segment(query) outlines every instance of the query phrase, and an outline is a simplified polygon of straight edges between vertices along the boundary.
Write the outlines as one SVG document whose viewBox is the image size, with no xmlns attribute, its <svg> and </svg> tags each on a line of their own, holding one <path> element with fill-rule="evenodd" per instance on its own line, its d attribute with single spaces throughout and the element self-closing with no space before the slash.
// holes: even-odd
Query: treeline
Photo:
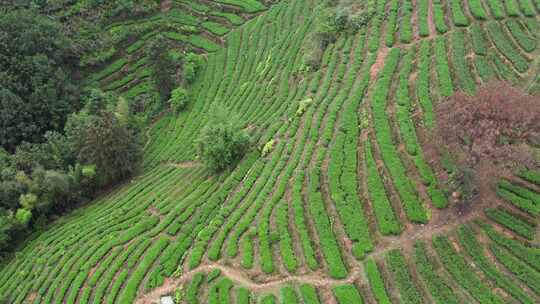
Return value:
<svg viewBox="0 0 540 304">
<path fill-rule="evenodd" d="M 0 85 L 0 258 L 22 238 L 29 233 L 43 227 L 53 218 L 94 197 L 97 192 L 128 177 L 136 171 L 142 158 L 142 145 L 140 133 L 143 123 L 128 101 L 102 92 L 96 89 L 82 89 L 77 76 L 79 57 L 89 38 L 77 37 L 62 24 L 33 10 L 0 10 L 0 77 L 2 81 Z"/>
<path fill-rule="evenodd" d="M 96 90 L 90 90 L 81 99 L 84 104 L 83 110 L 69 115 L 63 131 L 47 131 L 44 136 L 45 141 L 40 143 L 22 142 L 12 154 L 0 148 L 0 254 L 14 246 L 18 240 L 30 232 L 43 228 L 54 216 L 64 213 L 93 198 L 97 192 L 130 176 L 136 171 L 142 158 L 142 144 L 139 125 L 130 113 L 125 99 L 117 103 L 116 98 Z"/>
</svg>

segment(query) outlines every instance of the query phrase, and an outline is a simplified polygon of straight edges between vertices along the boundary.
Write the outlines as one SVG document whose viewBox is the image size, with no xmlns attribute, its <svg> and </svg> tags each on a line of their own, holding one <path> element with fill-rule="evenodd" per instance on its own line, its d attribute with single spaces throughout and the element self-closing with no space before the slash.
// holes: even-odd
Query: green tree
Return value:
<svg viewBox="0 0 540 304">
<path fill-rule="evenodd" d="M 68 128 L 67 132 L 69 139 L 73 144 L 73 150 L 77 160 L 80 164 L 87 165 L 95 165 L 97 185 L 101 187 L 121 180 L 131 175 L 137 170 L 142 159 L 142 144 L 137 130 L 132 129 L 126 124 L 121 122 L 115 114 L 110 112 L 103 112 L 100 116 L 92 115 L 85 113 L 81 113 L 71 116 L 68 123 Z"/>
<path fill-rule="evenodd" d="M 196 142 L 199 157 L 204 164 L 213 172 L 218 172 L 234 165 L 242 158 L 249 148 L 250 144 L 250 139 L 246 132 L 241 128 L 241 124 L 236 116 L 231 114 L 226 111 L 221 111 L 213 114 L 209 122 L 202 130 L 199 137 Z"/>
<path fill-rule="evenodd" d="M 26 209 L 22 209 L 22 208 L 17 210 L 15 217 L 18 223 L 24 227 L 28 227 L 27 226 L 30 221 L 32 217 L 32 212 Z"/>
<path fill-rule="evenodd" d="M 35 142 L 43 141 L 43 136 L 47 130 L 61 130 L 64 125 L 67 115 L 73 111 L 77 104 L 77 90 L 70 76 L 71 70 L 76 63 L 76 59 L 72 42 L 63 35 L 61 25 L 54 21 L 31 10 L 0 10 L 0 19 L 0 85 L 0 145 L 9 151 L 14 151 L 16 146 L 22 141 Z"/>
<path fill-rule="evenodd" d="M 183 80 L 188 84 L 192 83 L 195 79 L 197 73 L 204 63 L 204 60 L 202 56 L 191 52 L 187 54 L 183 60 L 182 68 L 182 72 Z"/>
<path fill-rule="evenodd" d="M 178 87 L 172 91 L 170 101 L 169 99 L 170 106 L 173 112 L 177 113 L 185 109 L 188 103 L 189 99 L 188 93 L 187 90 L 181 87 Z"/>
<path fill-rule="evenodd" d="M 166 101 L 169 97 L 171 91 L 175 84 L 175 74 L 178 67 L 178 63 L 171 55 L 168 50 L 169 50 L 170 41 L 162 35 L 159 35 L 153 38 L 145 49 L 146 55 L 151 72 L 151 76 L 157 89 L 159 90 L 162 100 Z"/>
</svg>

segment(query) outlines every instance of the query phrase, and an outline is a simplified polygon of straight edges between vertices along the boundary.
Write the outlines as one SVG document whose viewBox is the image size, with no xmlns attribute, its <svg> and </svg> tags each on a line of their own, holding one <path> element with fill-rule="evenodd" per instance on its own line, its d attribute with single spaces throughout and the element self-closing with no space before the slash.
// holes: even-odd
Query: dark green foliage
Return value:
<svg viewBox="0 0 540 304">
<path fill-rule="evenodd" d="M 183 58 L 182 67 L 182 77 L 184 81 L 188 84 L 193 83 L 197 74 L 204 64 L 204 60 L 202 56 L 194 53 L 189 53 Z"/>
<path fill-rule="evenodd" d="M 68 114 L 77 108 L 77 90 L 70 76 L 71 71 L 75 65 L 76 59 L 73 43 L 63 35 L 61 25 L 49 18 L 40 15 L 30 10 L 1 10 L 0 15 L 0 76 L 2 80 L 0 84 L 0 146 L 12 152 L 21 141 L 36 142 L 43 141 L 43 135 L 50 130 L 62 130 Z"/>
<path fill-rule="evenodd" d="M 179 64 L 168 51 L 169 40 L 162 35 L 158 35 L 150 41 L 145 49 L 145 53 L 151 73 L 152 79 L 154 82 L 155 86 L 159 91 L 162 99 L 167 100 L 176 81 L 174 75 Z"/>
<path fill-rule="evenodd" d="M 171 92 L 171 97 L 169 100 L 169 102 L 171 109 L 174 113 L 178 113 L 186 108 L 187 105 L 189 101 L 189 97 L 188 92 L 187 90 L 181 87 L 178 87 Z"/>
<path fill-rule="evenodd" d="M 12 232 L 17 229 L 31 230 L 44 227 L 49 216 L 74 208 L 78 203 L 86 201 L 93 196 L 96 190 L 115 183 L 133 174 L 137 169 L 142 157 L 142 145 L 139 140 L 137 127 L 134 126 L 131 115 L 122 105 L 113 110 L 109 110 L 114 100 L 97 90 L 92 90 L 82 99 L 85 105 L 83 110 L 70 116 L 64 128 L 64 134 L 49 131 L 44 137 L 47 141 L 37 144 L 22 143 L 13 155 L 2 151 L 0 158 L 0 168 L 3 173 L 0 177 L 0 211 L 5 209 L 10 211 L 12 219 L 5 222 L 19 223 L 8 228 Z M 0 246 L 0 252 L 4 247 Z"/>
<path fill-rule="evenodd" d="M 66 128 L 67 137 L 73 145 L 73 152 L 78 162 L 85 165 L 91 165 L 96 166 L 96 177 L 98 186 L 104 186 L 125 178 L 133 174 L 138 169 L 138 165 L 142 159 L 142 144 L 138 136 L 137 131 L 131 128 L 118 112 L 114 113 L 100 110 L 101 111 L 98 115 L 82 112 L 69 118 Z"/>
<path fill-rule="evenodd" d="M 196 142 L 199 157 L 211 171 L 218 172 L 235 165 L 244 155 L 248 151 L 250 143 L 250 139 L 245 131 L 241 129 L 240 121 L 224 111 L 217 110 L 221 112 L 215 112 L 207 125 L 203 128 L 199 137 Z"/>
</svg>

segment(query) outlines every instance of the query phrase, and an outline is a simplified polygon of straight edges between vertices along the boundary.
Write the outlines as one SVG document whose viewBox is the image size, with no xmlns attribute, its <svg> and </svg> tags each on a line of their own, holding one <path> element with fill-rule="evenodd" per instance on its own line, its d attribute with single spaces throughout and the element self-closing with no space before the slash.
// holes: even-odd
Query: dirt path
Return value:
<svg viewBox="0 0 540 304">
<path fill-rule="evenodd" d="M 383 67 L 385 62 L 385 59 L 389 52 L 389 48 L 385 46 L 381 46 L 378 52 L 377 57 L 375 63 L 371 66 L 370 71 L 370 80 L 371 78 L 374 82 L 379 72 Z"/>
<path fill-rule="evenodd" d="M 203 265 L 183 274 L 180 278 L 174 279 L 166 279 L 164 285 L 138 298 L 136 303 L 143 304 L 157 303 L 161 296 L 170 294 L 174 292 L 176 288 L 189 281 L 196 273 L 203 272 L 208 273 L 215 269 L 219 269 L 222 275 L 228 278 L 237 284 L 241 285 L 255 292 L 263 292 L 275 289 L 286 283 L 305 283 L 313 285 L 320 288 L 338 284 L 351 284 L 361 278 L 362 270 L 360 266 L 355 266 L 351 269 L 350 274 L 346 279 L 335 279 L 327 278 L 323 273 L 315 272 L 305 275 L 293 275 L 274 279 L 270 278 L 265 282 L 256 282 L 246 276 L 243 272 L 238 269 L 216 263 L 211 264 Z"/>
<path fill-rule="evenodd" d="M 172 166 L 178 168 L 193 168 L 198 167 L 203 165 L 199 162 L 195 161 L 186 161 L 184 162 L 168 162 L 167 165 Z"/>
<path fill-rule="evenodd" d="M 162 12 L 168 12 L 172 7 L 172 0 L 163 0 L 160 4 L 161 13 Z"/>
<path fill-rule="evenodd" d="M 138 298 L 136 303 L 143 304 L 158 303 L 160 296 L 171 294 L 179 287 L 189 281 L 196 273 L 201 272 L 207 273 L 215 269 L 219 269 L 222 275 L 230 279 L 237 284 L 241 285 L 255 292 L 271 292 L 279 289 L 282 284 L 291 283 L 308 283 L 319 289 L 338 284 L 351 284 L 357 281 L 364 281 L 361 263 L 353 263 L 347 277 L 343 279 L 332 279 L 322 270 L 303 275 L 293 275 L 279 274 L 255 280 L 251 278 L 241 269 L 213 262 L 198 267 L 185 273 L 179 278 L 167 278 L 162 286 Z M 370 253 L 367 257 L 378 258 L 389 250 L 397 248 L 401 248 L 406 251 L 412 250 L 415 241 L 431 239 L 434 235 L 448 232 L 460 225 L 468 222 L 478 217 L 483 217 L 484 203 L 472 207 L 465 212 L 461 212 L 455 207 L 439 210 L 433 209 L 432 219 L 429 224 L 421 225 L 408 224 L 401 235 L 393 237 L 383 237 L 378 244 L 374 251 Z"/>
</svg>

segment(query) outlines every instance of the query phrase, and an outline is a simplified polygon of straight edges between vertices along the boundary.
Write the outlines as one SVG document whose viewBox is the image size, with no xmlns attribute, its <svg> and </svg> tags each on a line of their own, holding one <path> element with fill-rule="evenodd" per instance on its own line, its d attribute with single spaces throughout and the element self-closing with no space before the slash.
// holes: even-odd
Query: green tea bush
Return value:
<svg viewBox="0 0 540 304">
<path fill-rule="evenodd" d="M 307 226 L 306 211 L 304 208 L 302 191 L 304 179 L 304 172 L 299 172 L 296 177 L 293 185 L 292 194 L 292 204 L 294 211 L 294 220 L 296 228 L 299 234 L 302 246 L 304 258 L 309 268 L 313 270 L 317 269 L 320 266 L 316 258 L 315 253 L 310 235 Z"/>
<path fill-rule="evenodd" d="M 237 303 L 240 304 L 250 304 L 251 302 L 251 296 L 250 292 L 247 288 L 243 287 L 239 287 L 237 290 L 237 296 L 236 294 Z"/>
<path fill-rule="evenodd" d="M 362 304 L 363 302 L 362 298 L 357 288 L 353 285 L 339 285 L 337 286 L 332 288 L 332 290 L 337 301 L 337 303 L 342 304 L 354 303 L 357 304 Z"/>
<path fill-rule="evenodd" d="M 481 220 L 476 220 L 475 223 L 478 224 L 493 242 L 502 247 L 503 247 L 511 253 L 516 257 L 528 264 L 536 270 L 540 270 L 540 250 L 526 243 L 524 243 L 518 240 L 509 238 L 495 230 L 494 227 Z"/>
<path fill-rule="evenodd" d="M 510 202 L 515 205 L 519 208 L 531 214 L 537 216 L 540 212 L 540 194 L 526 188 L 515 185 L 505 180 L 503 180 L 498 183 L 497 195 L 502 198 Z"/>
<path fill-rule="evenodd" d="M 320 167 L 316 167 L 310 171 L 310 180 L 308 188 L 308 207 L 316 229 L 319 236 L 321 250 L 328 265 L 328 269 L 329 275 L 333 278 L 346 278 L 348 271 L 343 261 L 341 249 L 336 239 L 331 222 L 324 205 L 322 195 L 319 189 Z"/>
<path fill-rule="evenodd" d="M 457 30 L 452 33 L 451 39 L 452 51 L 452 60 L 454 72 L 454 76 L 459 84 L 459 87 L 467 93 L 474 94 L 476 90 L 475 80 L 471 74 L 466 57 L 468 52 L 467 45 L 465 38 L 464 32 L 460 30 Z"/>
<path fill-rule="evenodd" d="M 497 295 L 494 294 L 488 286 L 482 282 L 464 258 L 454 250 L 448 238 L 441 236 L 436 236 L 433 240 L 433 245 L 440 258 L 441 263 L 444 267 L 452 276 L 457 283 L 465 289 L 480 303 L 497 303 L 501 304 L 505 302 Z"/>
<path fill-rule="evenodd" d="M 540 205 L 540 193 L 534 191 L 528 188 L 523 187 L 515 184 L 513 184 L 506 180 L 501 180 L 497 185 L 499 188 L 508 190 L 522 197 L 530 200 L 536 205 Z"/>
<path fill-rule="evenodd" d="M 400 50 L 394 47 L 387 57 L 385 66 L 375 86 L 372 102 L 374 125 L 383 160 L 391 175 L 395 186 L 403 203 L 406 214 L 409 219 L 414 222 L 421 223 L 427 222 L 427 215 L 424 208 L 417 195 L 415 188 L 406 174 L 406 170 L 400 158 L 392 139 L 392 134 L 391 129 L 386 111 L 387 98 L 389 93 L 389 87 L 399 60 Z"/>
<path fill-rule="evenodd" d="M 404 1 L 401 7 L 401 13 L 400 36 L 400 42 L 405 43 L 411 43 L 413 36 L 412 23 L 411 23 L 413 11 L 412 0 L 404 0 Z"/>
<path fill-rule="evenodd" d="M 393 273 L 394 277 L 394 281 L 399 291 L 401 297 L 402 303 L 423 303 L 423 298 L 410 273 L 409 267 L 406 262 L 405 259 L 400 251 L 395 249 L 388 252 L 386 256 L 386 260 L 388 265 L 389 270 Z"/>
<path fill-rule="evenodd" d="M 400 5 L 400 1 L 398 0 L 391 0 L 388 13 L 387 20 L 385 28 L 386 28 L 386 44 L 388 47 L 392 47 L 394 43 L 395 39 L 396 26 L 397 22 L 398 13 Z"/>
<path fill-rule="evenodd" d="M 425 37 L 429 36 L 430 33 L 428 21 L 428 13 L 429 1 L 427 0 L 421 0 L 417 1 L 417 3 L 418 7 L 417 11 L 418 19 L 418 28 L 419 34 L 421 37 Z"/>
<path fill-rule="evenodd" d="M 483 55 L 483 56 L 487 55 L 488 43 L 486 39 L 485 34 L 480 24 L 476 23 L 475 23 L 470 26 L 471 39 L 474 52 L 478 55 Z"/>
<path fill-rule="evenodd" d="M 504 2 L 508 16 L 513 17 L 518 17 L 519 15 L 519 6 L 516 0 L 505 0 Z"/>
<path fill-rule="evenodd" d="M 446 303 L 451 304 L 455 304 L 459 303 L 459 299 L 447 282 L 437 273 L 437 269 L 432 259 L 428 258 L 427 248 L 425 243 L 419 241 L 415 244 L 413 257 L 416 268 L 422 280 L 433 298 L 436 302 L 441 304 Z"/>
<path fill-rule="evenodd" d="M 401 232 L 402 228 L 395 214 L 384 187 L 383 181 L 380 176 L 374 159 L 371 150 L 371 145 L 368 139 L 365 143 L 365 158 L 367 169 L 367 183 L 372 207 L 377 221 L 379 231 L 384 235 L 397 235 Z"/>
<path fill-rule="evenodd" d="M 536 48 L 537 43 L 536 40 L 528 35 L 523 25 L 519 21 L 511 19 L 506 22 L 507 27 L 512 35 L 518 43 L 525 51 L 529 53 L 533 52 Z"/>
<path fill-rule="evenodd" d="M 452 83 L 451 76 L 447 59 L 447 55 L 446 42 L 444 37 L 437 36 L 435 40 L 434 52 L 436 60 L 436 69 L 438 77 L 440 94 L 444 97 L 448 97 L 452 95 L 454 90 Z"/>
<path fill-rule="evenodd" d="M 531 223 L 526 220 L 519 217 L 511 213 L 504 209 L 499 207 L 500 208 L 490 208 L 485 210 L 486 215 L 492 220 L 500 224 L 513 231 L 519 235 L 525 238 L 531 240 L 535 238 L 536 232 L 536 224 Z"/>
<path fill-rule="evenodd" d="M 204 278 L 204 274 L 200 272 L 197 272 L 193 277 L 186 290 L 186 299 L 187 303 L 192 304 L 196 304 L 200 303 L 198 299 L 199 299 L 199 290 L 201 286 L 203 283 Z"/>
<path fill-rule="evenodd" d="M 377 265 L 373 259 L 370 259 L 365 262 L 365 269 L 368 280 L 375 299 L 376 299 L 377 303 L 384 304 L 390 304 L 391 302 L 386 290 L 384 282 Z"/>
<path fill-rule="evenodd" d="M 436 29 L 441 34 L 445 34 L 448 30 L 448 26 L 446 25 L 444 9 L 441 0 L 433 0 L 433 17 Z"/>
<path fill-rule="evenodd" d="M 283 286 L 285 287 L 281 287 L 280 294 L 281 292 L 281 303 L 299 304 L 297 303 L 299 303 L 296 292 L 292 286 Z"/>
<path fill-rule="evenodd" d="M 223 36 L 224 35 L 230 31 L 230 29 L 226 27 L 219 23 L 208 21 L 201 23 L 202 27 L 203 27 L 212 33 L 219 36 Z"/>
<path fill-rule="evenodd" d="M 216 0 L 216 2 L 231 5 L 236 6 L 241 8 L 248 13 L 254 13 L 259 12 L 266 9 L 266 7 L 260 2 L 256 0 Z"/>
<path fill-rule="evenodd" d="M 504 1 L 496 0 L 487 0 L 486 2 L 490 9 L 492 15 L 493 15 L 495 19 L 503 19 L 505 16 L 504 8 L 502 2 Z"/>
<path fill-rule="evenodd" d="M 492 244 L 490 247 L 491 251 L 499 262 L 502 264 L 512 273 L 520 280 L 535 292 L 536 294 L 540 294 L 540 274 L 529 266 L 523 261 L 518 259 L 507 252 L 507 251 L 496 245 Z"/>
<path fill-rule="evenodd" d="M 474 262 L 483 272 L 483 273 L 497 285 L 522 303 L 534 303 L 534 301 L 517 285 L 505 274 L 499 271 L 489 260 L 484 254 L 481 245 L 476 239 L 472 230 L 467 226 L 460 226 L 458 229 L 458 235 L 460 243 L 468 254 L 471 256 Z"/>
<path fill-rule="evenodd" d="M 287 202 L 282 202 L 278 207 L 276 213 L 276 220 L 278 228 L 278 232 L 280 236 L 279 242 L 279 246 L 282 259 L 284 264 L 286 268 L 289 272 L 295 272 L 298 267 L 293 245 L 293 241 L 289 232 L 288 226 L 289 224 L 289 210 Z"/>
<path fill-rule="evenodd" d="M 246 234 L 241 242 L 241 246 L 242 250 L 241 249 L 242 259 L 241 264 L 245 269 L 249 269 L 253 267 L 254 258 L 253 237 L 249 233 L 247 234 Z"/>
<path fill-rule="evenodd" d="M 424 122 L 425 127 L 429 130 L 433 129 L 434 125 L 433 103 L 431 98 L 430 89 L 431 50 L 431 44 L 429 40 L 423 40 L 420 44 L 418 55 L 418 76 L 416 84 L 417 88 L 417 92 L 416 92 L 419 103 L 422 107 L 423 115 L 422 117 Z"/>
<path fill-rule="evenodd" d="M 482 3 L 480 0 L 470 0 L 472 1 L 468 1 L 469 8 L 473 16 L 477 19 L 481 20 L 485 20 L 486 18 L 486 13 L 483 8 Z"/>
<path fill-rule="evenodd" d="M 518 176 L 528 181 L 537 185 L 540 185 L 540 171 L 528 170 L 522 170 L 518 172 Z"/>
<path fill-rule="evenodd" d="M 314 286 L 307 284 L 301 284 L 299 287 L 302 298 L 305 304 L 320 304 L 319 295 L 318 297 L 317 291 Z"/>
</svg>

